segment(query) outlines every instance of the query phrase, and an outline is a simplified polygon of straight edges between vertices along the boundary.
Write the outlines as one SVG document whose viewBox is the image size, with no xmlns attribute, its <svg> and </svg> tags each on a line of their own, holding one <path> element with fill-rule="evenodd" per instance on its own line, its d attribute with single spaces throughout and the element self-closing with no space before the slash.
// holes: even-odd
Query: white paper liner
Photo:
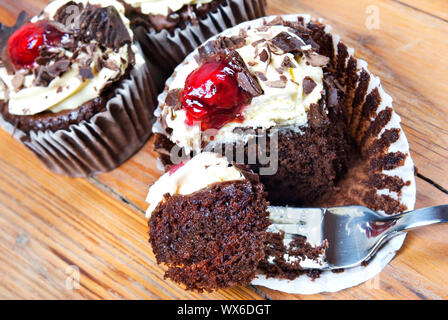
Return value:
<svg viewBox="0 0 448 320">
<path fill-rule="evenodd" d="M 381 272 L 386 265 L 390 262 L 401 247 L 406 237 L 406 233 L 400 233 L 385 244 L 369 262 L 367 266 L 361 266 L 345 270 L 339 274 L 329 271 L 323 271 L 318 279 L 312 280 L 309 276 L 303 275 L 293 280 L 270 278 L 260 275 L 251 283 L 253 284 L 293 294 L 315 294 L 325 292 L 334 292 L 358 285 L 371 279 Z M 400 196 L 388 189 L 378 190 L 378 194 L 387 195 L 398 200 L 408 210 L 414 210 L 416 198 L 416 187 L 414 173 L 414 165 L 410 154 L 408 141 L 400 124 L 401 118 L 392 110 L 392 116 L 390 120 L 378 135 L 379 138 L 386 129 L 395 128 L 401 130 L 398 140 L 391 144 L 384 153 L 399 151 L 407 155 L 404 164 L 392 170 L 382 170 L 382 174 L 399 177 L 404 181 L 409 181 L 409 185 L 402 187 Z M 383 90 L 379 78 L 368 72 L 368 63 L 357 58 L 357 74 L 365 70 L 370 78 L 369 85 L 365 97 L 376 88 L 381 94 L 382 102 L 376 111 L 376 115 L 387 106 L 392 108 L 392 98 Z M 158 97 L 158 106 L 155 111 L 155 118 L 160 116 L 170 85 L 174 80 L 176 74 L 186 64 L 194 60 L 197 49 L 187 56 L 183 62 L 177 66 L 173 74 L 166 82 L 165 90 Z M 211 38 L 207 41 L 212 41 L 219 36 L 226 36 L 237 35 L 240 29 L 252 28 L 260 26 L 267 22 L 274 20 L 277 16 L 270 16 L 242 23 Z M 297 22 L 298 17 L 303 17 L 305 24 L 313 20 L 309 14 L 292 14 L 280 16 L 285 20 Z M 153 127 L 153 133 L 167 135 L 160 122 L 156 121 Z M 332 34 L 334 48 L 337 48 L 341 37 Z M 348 47 L 348 55 L 346 62 L 354 55 L 354 50 Z M 331 34 L 331 27 L 327 25 L 325 31 Z"/>
</svg>

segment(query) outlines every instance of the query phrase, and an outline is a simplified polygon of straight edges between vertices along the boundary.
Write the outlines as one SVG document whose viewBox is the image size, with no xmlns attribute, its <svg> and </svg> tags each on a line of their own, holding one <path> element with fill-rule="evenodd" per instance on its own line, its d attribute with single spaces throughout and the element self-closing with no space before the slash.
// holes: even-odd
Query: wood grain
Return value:
<svg viewBox="0 0 448 320">
<path fill-rule="evenodd" d="M 403 249 L 378 277 L 362 285 L 339 292 L 308 296 L 290 295 L 260 287 L 233 288 L 210 294 L 199 294 L 185 291 L 179 286 L 163 279 L 163 268 L 157 265 L 147 242 L 147 228 L 144 213 L 146 206 L 144 199 L 148 188 L 160 174 L 156 169 L 151 140 L 129 161 L 114 171 L 89 179 L 72 179 L 52 175 L 22 146 L 1 130 L 0 135 L 0 292 L 0 298 L 91 299 L 262 299 L 448 299 L 448 226 L 435 226 L 409 233 Z M 269 0 L 269 14 L 310 13 L 330 24 L 347 44 L 355 48 L 357 56 L 368 61 L 372 72 L 381 77 L 386 91 L 394 97 L 395 107 L 400 115 L 411 146 L 413 157 L 421 175 L 448 190 L 448 107 L 448 83 L 446 79 L 448 60 L 444 58 L 448 50 L 447 0 L 403 0 L 397 1 L 348 0 L 335 2 L 330 0 Z M 18 13 L 25 7 L 30 14 L 38 13 L 47 0 L 5 0 L 0 4 L 0 21 L 12 25 Z M 448 194 L 419 178 L 417 182 L 417 207 L 448 203 Z M 371 30 L 366 27 L 366 8 L 373 5 L 378 7 L 380 15 L 380 28 Z M 68 265 L 78 266 L 80 273 L 80 289 L 66 290 Z"/>
</svg>

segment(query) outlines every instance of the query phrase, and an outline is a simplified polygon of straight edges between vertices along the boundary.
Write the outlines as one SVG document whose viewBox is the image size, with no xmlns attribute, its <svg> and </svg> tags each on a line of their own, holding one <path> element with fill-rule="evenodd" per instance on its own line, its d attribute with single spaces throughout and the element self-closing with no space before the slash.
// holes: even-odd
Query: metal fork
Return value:
<svg viewBox="0 0 448 320">
<path fill-rule="evenodd" d="M 316 261 L 307 259 L 300 263 L 302 268 L 308 268 L 325 270 L 342 269 L 357 266 L 373 257 L 382 244 L 401 232 L 425 226 L 441 223 L 448 222 L 448 205 L 441 205 L 407 212 L 392 216 L 377 213 L 365 207 L 359 206 L 351 206 L 328 208 L 313 208 L 269 207 L 270 218 L 273 223 L 267 230 L 271 232 L 285 231 L 285 245 L 297 236 L 304 236 L 310 244 L 314 246 L 321 245 L 325 239 L 329 242 L 324 257 Z"/>
</svg>

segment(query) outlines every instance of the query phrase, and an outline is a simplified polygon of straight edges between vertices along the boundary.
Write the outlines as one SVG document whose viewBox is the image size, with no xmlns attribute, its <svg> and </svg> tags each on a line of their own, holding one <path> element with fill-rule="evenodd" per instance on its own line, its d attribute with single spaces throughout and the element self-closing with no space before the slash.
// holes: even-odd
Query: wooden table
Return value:
<svg viewBox="0 0 448 320">
<path fill-rule="evenodd" d="M 327 293 L 309 296 L 286 294 L 261 287 L 251 286 L 223 290 L 210 294 L 188 292 L 172 282 L 163 280 L 163 268 L 157 265 L 147 240 L 144 198 L 148 188 L 161 174 L 155 170 L 155 161 L 150 142 L 128 162 L 112 172 L 88 179 L 72 179 L 55 175 L 46 170 L 27 149 L 0 129 L 0 298 L 55 299 L 341 299 L 448 299 L 448 225 L 441 225 L 411 232 L 399 253 L 380 275 L 367 283 L 336 293 Z M 396 110 L 402 117 L 404 129 L 410 142 L 413 157 L 419 173 L 417 179 L 418 194 L 416 208 L 448 203 L 448 48 L 448 1 L 444 0 L 343 0 L 269 0 L 269 14 L 310 13 L 316 17 L 322 17 L 346 43 L 355 48 L 357 56 L 369 62 L 371 71 L 381 77 L 386 91 L 394 97 Z M 0 9 L 0 21 L 11 25 L 22 8 L 35 15 L 43 8 L 47 0 L 3 0 Z M 67 289 L 71 279 L 79 271 L 80 279 L 79 288 Z M 370 20 L 379 14 L 379 23 Z"/>
</svg>

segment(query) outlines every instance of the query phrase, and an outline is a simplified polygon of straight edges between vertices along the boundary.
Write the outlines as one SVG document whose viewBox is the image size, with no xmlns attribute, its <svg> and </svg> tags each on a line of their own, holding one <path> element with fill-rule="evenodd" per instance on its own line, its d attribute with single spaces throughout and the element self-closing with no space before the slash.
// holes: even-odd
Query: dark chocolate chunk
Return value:
<svg viewBox="0 0 448 320">
<path fill-rule="evenodd" d="M 310 94 L 314 89 L 317 85 L 313 79 L 307 76 L 307 77 L 304 78 L 303 83 L 303 90 L 306 95 Z"/>
<path fill-rule="evenodd" d="M 67 71 L 70 65 L 70 61 L 66 59 L 62 59 L 55 62 L 51 65 L 46 68 L 47 73 L 51 76 L 54 77 L 56 77 Z"/>
<path fill-rule="evenodd" d="M 286 83 L 285 78 L 280 78 L 280 79 L 272 81 L 269 81 L 265 82 L 266 85 L 273 88 L 284 88 L 286 87 Z"/>
<path fill-rule="evenodd" d="M 263 49 L 259 56 L 261 61 L 264 62 L 266 62 L 269 58 L 269 54 L 266 49 Z"/>
<path fill-rule="evenodd" d="M 14 76 L 11 81 L 11 83 L 13 87 L 15 92 L 17 92 L 22 88 L 24 83 L 24 79 L 25 79 L 23 74 L 19 72 L 16 72 Z"/>
<path fill-rule="evenodd" d="M 267 81 L 267 78 L 265 74 L 261 72 L 257 71 L 254 72 L 254 73 L 259 79 L 263 81 Z"/>
<path fill-rule="evenodd" d="M 329 63 L 330 59 L 327 57 L 315 53 L 309 54 L 306 53 L 305 56 L 306 60 L 311 66 L 316 67 L 321 67 L 325 66 Z"/>
<path fill-rule="evenodd" d="M 281 32 L 271 40 L 271 43 L 280 49 L 287 53 L 296 53 L 301 52 L 301 48 L 304 44 L 297 38 L 286 32 Z"/>
<path fill-rule="evenodd" d="M 82 78 L 83 79 L 93 79 L 94 76 L 90 67 L 81 67 L 79 70 L 79 74 Z"/>
<path fill-rule="evenodd" d="M 71 63 L 68 59 L 61 59 L 48 66 L 39 66 L 36 77 L 33 83 L 37 86 L 47 86 L 55 78 L 67 71 Z"/>
<path fill-rule="evenodd" d="M 179 88 L 177 89 L 173 89 L 168 91 L 167 96 L 165 100 L 165 104 L 168 106 L 173 107 L 175 107 L 179 106 L 180 102 L 180 95 L 182 91 L 183 90 Z"/>
<path fill-rule="evenodd" d="M 79 29 L 77 32 L 77 36 L 83 39 L 84 42 L 89 42 L 95 40 L 102 45 L 114 49 L 118 49 L 124 45 L 132 42 L 131 37 L 118 12 L 113 6 L 104 7 L 88 4 L 81 13 L 79 20 Z"/>
<path fill-rule="evenodd" d="M 288 56 L 285 56 L 283 61 L 281 65 L 282 67 L 287 68 L 296 68 L 296 66 Z"/>
</svg>

